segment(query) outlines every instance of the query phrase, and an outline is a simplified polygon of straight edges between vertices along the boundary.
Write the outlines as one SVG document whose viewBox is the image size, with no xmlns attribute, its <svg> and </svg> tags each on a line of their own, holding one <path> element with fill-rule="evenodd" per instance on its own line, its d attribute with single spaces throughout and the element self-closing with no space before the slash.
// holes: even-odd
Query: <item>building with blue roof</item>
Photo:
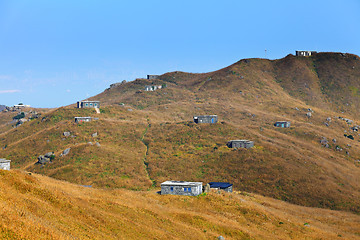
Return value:
<svg viewBox="0 0 360 240">
<path fill-rule="evenodd" d="M 209 184 L 211 189 L 212 188 L 223 190 L 227 192 L 232 192 L 233 190 L 233 184 L 228 183 L 224 182 L 210 182 Z"/>
</svg>

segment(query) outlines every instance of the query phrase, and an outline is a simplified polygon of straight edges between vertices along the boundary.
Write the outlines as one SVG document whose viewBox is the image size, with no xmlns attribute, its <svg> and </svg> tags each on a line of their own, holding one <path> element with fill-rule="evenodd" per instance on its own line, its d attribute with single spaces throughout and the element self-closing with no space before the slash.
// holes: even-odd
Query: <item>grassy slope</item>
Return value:
<svg viewBox="0 0 360 240">
<path fill-rule="evenodd" d="M 342 136 L 351 126 L 334 117 L 340 116 L 357 119 L 357 112 L 338 113 L 332 103 L 340 96 L 325 93 L 329 90 L 324 84 L 328 72 L 344 71 L 346 65 L 357 65 L 358 59 L 351 56 L 350 60 L 338 54 L 319 54 L 312 58 L 301 58 L 290 56 L 280 60 L 272 61 L 260 59 L 243 60 L 219 71 L 203 74 L 192 74 L 180 72 L 167 73 L 154 83 L 158 84 L 167 83 L 169 87 L 153 92 L 140 91 L 144 85 L 151 84 L 149 80 L 136 80 L 105 91 L 92 98 L 102 100 L 102 114 L 96 115 L 94 111 L 87 109 L 61 108 L 47 114 L 45 118 L 26 123 L 22 126 L 0 135 L 0 146 L 7 144 L 8 148 L 1 152 L 1 156 L 13 160 L 12 166 L 80 184 L 92 185 L 98 187 L 124 187 L 132 189 L 146 189 L 167 179 L 210 181 L 232 181 L 236 189 L 254 192 L 303 205 L 360 212 L 360 163 L 356 160 L 360 152 L 359 136 L 354 133 L 355 141 Z M 71 147 L 70 154 L 42 167 L 34 164 L 38 155 L 53 151 L 58 155 L 67 147 Z M 255 149 L 231 151 L 224 146 L 229 139 L 255 139 Z M 221 123 L 213 125 L 195 125 L 190 122 L 193 115 L 218 113 Z M 99 121 L 78 125 L 73 123 L 73 116 L 86 116 L 100 117 Z M 291 120 L 293 126 L 289 129 L 275 129 L 272 124 L 278 120 Z M 360 73 L 344 72 L 352 77 L 351 86 L 355 85 Z M 324 148 L 319 142 L 322 137 L 328 137 L 330 148 Z M 310 106 L 315 111 L 311 119 L 306 118 L 305 113 Z M 329 127 L 324 126 L 324 121 L 329 116 L 333 118 Z M 75 137 L 64 138 L 63 131 L 70 131 Z M 87 145 L 88 141 L 101 143 L 101 147 Z M 95 139 L 90 136 L 95 131 L 100 135 Z M 337 77 L 332 80 L 341 83 L 342 79 Z M 343 151 L 336 151 L 336 146 L 342 147 Z M 116 103 L 126 103 L 123 108 Z M 338 139 L 335 144 L 330 141 L 334 138 Z"/>
<path fill-rule="evenodd" d="M 2 221 L 0 223 L 0 238 L 5 239 L 151 239 L 214 239 L 220 235 L 228 239 L 303 239 L 307 238 L 316 239 L 357 239 L 360 235 L 360 217 L 351 213 L 304 207 L 293 205 L 257 195 L 240 192 L 229 194 L 211 193 L 205 196 L 193 197 L 169 196 L 160 196 L 155 191 L 104 190 L 87 188 L 35 174 L 29 175 L 23 172 L 13 170 L 7 171 L 0 170 L 0 213 Z"/>
</svg>

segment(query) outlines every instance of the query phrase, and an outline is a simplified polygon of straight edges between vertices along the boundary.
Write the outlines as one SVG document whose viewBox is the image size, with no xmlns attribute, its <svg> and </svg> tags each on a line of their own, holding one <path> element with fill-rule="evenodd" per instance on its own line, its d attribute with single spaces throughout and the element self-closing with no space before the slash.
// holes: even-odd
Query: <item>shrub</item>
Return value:
<svg viewBox="0 0 360 240">
<path fill-rule="evenodd" d="M 12 118 L 15 120 L 17 120 L 25 117 L 25 113 L 23 112 L 21 112 L 21 113 L 14 117 Z"/>
</svg>

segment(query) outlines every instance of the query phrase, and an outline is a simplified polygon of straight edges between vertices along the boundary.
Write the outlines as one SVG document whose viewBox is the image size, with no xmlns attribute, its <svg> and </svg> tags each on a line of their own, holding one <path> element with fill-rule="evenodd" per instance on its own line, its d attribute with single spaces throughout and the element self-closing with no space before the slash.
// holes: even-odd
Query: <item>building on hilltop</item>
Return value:
<svg viewBox="0 0 360 240">
<path fill-rule="evenodd" d="M 78 101 L 77 104 L 77 108 L 99 108 L 100 106 L 100 101 Z"/>
<path fill-rule="evenodd" d="M 93 120 L 98 120 L 98 118 L 86 117 L 75 117 L 74 120 L 75 118 L 75 123 L 88 122 L 92 121 Z"/>
<path fill-rule="evenodd" d="M 152 80 L 152 79 L 156 79 L 160 76 L 158 75 L 147 75 L 147 79 Z"/>
<path fill-rule="evenodd" d="M 0 160 L 0 169 L 5 170 L 10 170 L 10 164 L 11 160 L 1 159 Z"/>
<path fill-rule="evenodd" d="M 231 148 L 250 148 L 254 147 L 254 143 L 253 141 L 245 140 L 230 140 L 227 144 L 228 147 Z"/>
<path fill-rule="evenodd" d="M 211 188 L 216 189 L 223 190 L 227 192 L 233 192 L 233 184 L 228 183 L 224 182 L 210 182 L 209 184 L 210 186 L 210 190 Z"/>
<path fill-rule="evenodd" d="M 30 105 L 25 105 L 21 103 L 18 104 L 13 106 L 13 108 L 21 109 L 22 108 L 30 108 Z"/>
<path fill-rule="evenodd" d="M 302 56 L 304 57 L 311 56 L 317 53 L 316 51 L 296 51 L 296 56 Z"/>
<path fill-rule="evenodd" d="M 290 126 L 290 121 L 279 121 L 275 123 L 274 126 L 276 127 L 289 128 Z"/>
<path fill-rule="evenodd" d="M 146 85 L 145 87 L 145 91 L 154 91 L 158 89 L 161 89 L 162 87 L 162 85 Z"/>
<path fill-rule="evenodd" d="M 196 196 L 202 193 L 202 182 L 196 182 L 176 181 L 166 181 L 161 184 L 161 194 L 163 195 L 167 194 L 176 195 L 195 196 Z"/>
<path fill-rule="evenodd" d="M 193 117 L 193 121 L 196 123 L 217 123 L 218 121 L 218 116 L 216 115 L 202 115 L 200 116 L 195 116 Z"/>
</svg>

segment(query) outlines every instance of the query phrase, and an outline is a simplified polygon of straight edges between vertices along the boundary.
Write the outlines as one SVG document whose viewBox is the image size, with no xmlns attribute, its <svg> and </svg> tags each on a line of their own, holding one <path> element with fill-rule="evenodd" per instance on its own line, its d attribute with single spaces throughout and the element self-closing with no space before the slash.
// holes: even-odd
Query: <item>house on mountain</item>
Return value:
<svg viewBox="0 0 360 240">
<path fill-rule="evenodd" d="M 156 79 L 160 76 L 158 75 L 147 75 L 147 79 L 152 80 L 152 79 Z"/>
<path fill-rule="evenodd" d="M 176 181 L 166 181 L 162 183 L 161 184 L 161 194 L 163 195 L 167 194 L 174 195 L 196 196 L 202 193 L 202 182 L 196 182 Z"/>
<path fill-rule="evenodd" d="M 202 115 L 200 116 L 195 116 L 193 117 L 193 121 L 196 123 L 217 123 L 218 121 L 218 116 L 216 115 Z"/>
<path fill-rule="evenodd" d="M 154 91 L 158 89 L 161 89 L 162 87 L 162 85 L 146 85 L 144 90 L 147 91 Z"/>
<path fill-rule="evenodd" d="M 233 192 L 233 184 L 228 183 L 224 182 L 210 182 L 209 185 L 210 185 L 210 189 L 212 188 L 214 189 L 223 190 L 227 192 Z"/>
<path fill-rule="evenodd" d="M 301 56 L 306 57 L 311 56 L 317 53 L 316 51 L 296 51 L 296 56 Z"/>
<path fill-rule="evenodd" d="M 89 122 L 93 120 L 98 120 L 98 118 L 86 117 L 75 117 L 75 123 L 88 122 Z"/>
<path fill-rule="evenodd" d="M 245 140 L 230 140 L 227 144 L 228 147 L 231 148 L 250 148 L 254 147 L 254 143 L 253 141 Z"/>
<path fill-rule="evenodd" d="M 77 108 L 99 108 L 100 106 L 100 101 L 78 101 L 77 104 Z"/>
<path fill-rule="evenodd" d="M 1 159 L 0 160 L 0 169 L 5 170 L 10 170 L 10 164 L 11 160 Z"/>
<path fill-rule="evenodd" d="M 275 127 L 288 128 L 290 127 L 290 121 L 279 121 L 274 124 Z"/>
<path fill-rule="evenodd" d="M 25 105 L 21 103 L 18 104 L 13 106 L 13 108 L 19 109 L 26 108 L 30 108 L 30 105 Z"/>
</svg>

